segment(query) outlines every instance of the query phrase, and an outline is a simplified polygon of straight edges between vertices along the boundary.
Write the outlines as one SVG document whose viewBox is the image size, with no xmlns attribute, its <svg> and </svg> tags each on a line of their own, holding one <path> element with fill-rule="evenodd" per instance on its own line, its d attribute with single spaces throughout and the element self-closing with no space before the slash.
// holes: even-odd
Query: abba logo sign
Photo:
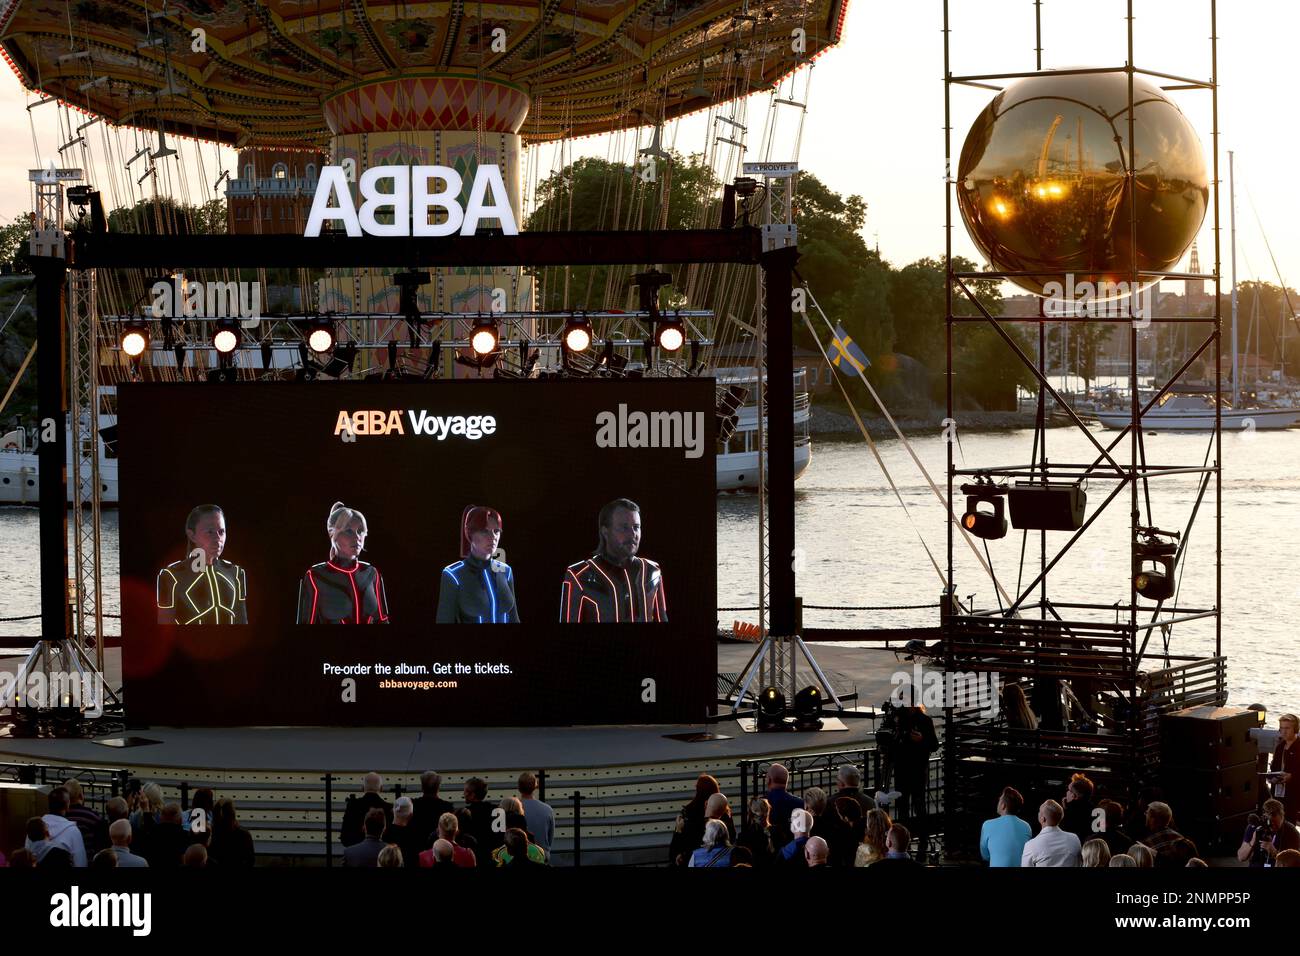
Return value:
<svg viewBox="0 0 1300 956">
<path fill-rule="evenodd" d="M 494 416 L 435 416 L 423 410 L 405 410 L 409 426 L 403 419 L 401 410 L 375 410 L 339 411 L 333 435 L 351 438 L 358 436 L 392 436 L 409 434 L 431 436 L 442 442 L 449 436 L 463 437 L 471 441 L 494 434 L 497 424 Z"/>
<path fill-rule="evenodd" d="M 447 236 L 456 233 L 466 236 L 475 234 L 482 220 L 499 220 L 503 234 L 515 236 L 519 232 L 500 170 L 496 165 L 480 165 L 475 174 L 465 208 L 457 201 L 464 183 L 460 174 L 450 167 L 430 165 L 372 167 L 361 174 L 358 184 L 361 205 L 355 207 L 344 167 L 326 165 L 321 173 L 304 235 L 317 238 L 325 221 L 341 221 L 349 237 L 366 234 L 387 236 Z M 392 223 L 378 223 L 376 213 L 392 210 Z M 430 217 L 430 210 L 445 211 L 445 220 L 435 224 Z M 391 184 L 381 191 L 380 182 Z M 434 182 L 441 182 L 442 188 L 433 188 Z"/>
<path fill-rule="evenodd" d="M 601 411 L 595 417 L 597 448 L 683 448 L 687 459 L 697 459 L 703 455 L 705 435 L 705 417 L 703 412 L 661 411 L 629 411 L 626 404 L 620 404 L 616 411 Z"/>
</svg>

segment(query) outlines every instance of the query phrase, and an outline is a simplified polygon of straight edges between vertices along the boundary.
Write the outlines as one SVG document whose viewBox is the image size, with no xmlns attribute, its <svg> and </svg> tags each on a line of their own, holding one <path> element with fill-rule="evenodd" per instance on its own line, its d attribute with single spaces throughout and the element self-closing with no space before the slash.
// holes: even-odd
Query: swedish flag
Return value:
<svg viewBox="0 0 1300 956">
<path fill-rule="evenodd" d="M 834 331 L 833 346 L 835 351 L 830 360 L 838 368 L 842 368 L 845 363 L 860 373 L 864 372 L 871 364 L 867 356 L 853 341 L 841 324 L 837 324 Z"/>
</svg>

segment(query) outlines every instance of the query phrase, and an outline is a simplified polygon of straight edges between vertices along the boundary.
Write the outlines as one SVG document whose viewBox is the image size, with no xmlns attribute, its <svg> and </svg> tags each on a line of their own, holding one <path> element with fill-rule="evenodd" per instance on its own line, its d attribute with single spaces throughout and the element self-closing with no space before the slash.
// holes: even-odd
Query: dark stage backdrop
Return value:
<svg viewBox="0 0 1300 956">
<path fill-rule="evenodd" d="M 120 524 L 124 675 L 128 718 L 143 725 L 559 725 L 575 723 L 669 723 L 701 720 L 715 695 L 716 650 L 715 423 L 712 379 L 620 381 L 510 381 L 399 383 L 134 384 L 119 387 Z M 566 566 L 595 552 L 599 507 L 621 496 L 641 505 L 641 555 L 662 565 L 667 623 L 560 624 L 561 583 Z M 159 569 L 188 555 L 184 524 L 192 507 L 208 502 L 222 506 L 228 533 L 223 556 L 247 574 L 247 626 L 159 625 L 155 597 Z M 380 569 L 392 623 L 357 626 L 296 625 L 298 587 L 306 570 L 330 555 L 325 521 L 335 500 L 364 513 L 370 531 L 362 559 Z M 467 504 L 488 505 L 502 513 L 501 547 L 514 574 L 521 623 L 498 626 L 435 624 L 441 569 L 459 559 L 459 521 Z M 627 412 L 678 411 L 704 430 L 696 447 L 630 447 L 649 440 Z M 409 414 L 495 418 L 493 434 L 415 434 Z M 397 410 L 405 433 L 336 435 L 340 414 Z M 326 666 L 353 668 L 354 690 Z M 382 688 L 384 680 L 456 686 Z M 615 427 L 600 434 L 601 412 L 614 413 Z"/>
</svg>

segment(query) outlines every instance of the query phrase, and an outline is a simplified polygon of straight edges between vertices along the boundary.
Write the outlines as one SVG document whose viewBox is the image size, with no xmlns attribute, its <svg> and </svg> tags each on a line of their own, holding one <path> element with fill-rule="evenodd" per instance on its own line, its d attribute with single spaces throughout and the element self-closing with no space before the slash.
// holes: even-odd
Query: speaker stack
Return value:
<svg viewBox="0 0 1300 956">
<path fill-rule="evenodd" d="M 1165 714 L 1161 721 L 1161 782 L 1165 800 L 1174 810 L 1174 828 L 1194 841 L 1201 852 L 1226 847 L 1236 850 L 1247 823 L 1247 817 L 1258 806 L 1257 747 L 1249 732 L 1258 726 L 1258 713 L 1245 709 L 1204 705 Z"/>
</svg>

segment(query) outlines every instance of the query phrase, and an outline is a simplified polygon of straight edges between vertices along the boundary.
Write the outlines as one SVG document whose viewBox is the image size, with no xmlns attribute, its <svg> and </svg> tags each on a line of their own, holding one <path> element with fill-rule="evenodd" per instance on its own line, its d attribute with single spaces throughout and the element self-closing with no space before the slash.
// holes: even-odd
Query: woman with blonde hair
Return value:
<svg viewBox="0 0 1300 956">
<path fill-rule="evenodd" d="M 1081 866 L 1087 868 L 1102 868 L 1109 867 L 1111 856 L 1109 848 L 1104 840 L 1099 838 L 1094 838 L 1086 841 L 1081 847 Z"/>
<path fill-rule="evenodd" d="M 359 559 L 368 534 L 366 519 L 360 511 L 336 501 L 331 507 L 325 528 L 331 543 L 329 559 L 311 567 L 300 582 L 297 618 L 298 624 L 360 624 L 389 623 L 387 597 L 380 572 L 372 565 Z"/>
<path fill-rule="evenodd" d="M 1110 857 L 1109 868 L 1134 868 L 1138 866 L 1137 861 L 1131 856 L 1127 854 L 1117 854 Z"/>
<path fill-rule="evenodd" d="M 1030 707 L 1023 690 L 1018 683 L 1007 683 L 1003 689 L 1003 707 L 1008 727 L 1015 729 L 1037 730 L 1039 726 L 1038 719 Z"/>
<path fill-rule="evenodd" d="M 857 848 L 854 861 L 854 867 L 864 867 L 885 858 L 887 852 L 886 837 L 894 823 L 887 812 L 879 808 L 868 811 L 862 841 Z"/>
<path fill-rule="evenodd" d="M 1153 851 L 1145 845 L 1140 843 L 1136 843 L 1129 848 L 1127 855 L 1133 858 L 1137 867 L 1142 868 L 1154 868 L 1154 863 L 1155 859 Z"/>
</svg>

